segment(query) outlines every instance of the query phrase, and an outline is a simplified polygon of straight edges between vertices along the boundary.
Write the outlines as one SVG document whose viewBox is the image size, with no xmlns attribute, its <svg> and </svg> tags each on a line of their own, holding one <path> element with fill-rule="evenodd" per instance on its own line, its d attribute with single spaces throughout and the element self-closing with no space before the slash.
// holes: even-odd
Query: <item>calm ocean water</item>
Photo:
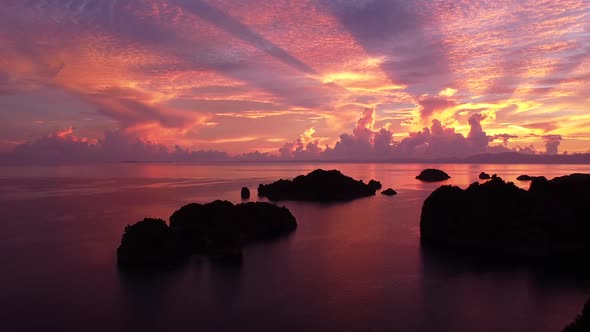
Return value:
<svg viewBox="0 0 590 332">
<path fill-rule="evenodd" d="M 0 167 L 0 213 L 2 220 L 0 235 L 0 330 L 103 331 L 205 331 L 247 330 L 302 331 L 306 330 L 365 331 L 559 331 L 573 319 L 590 293 L 590 282 L 567 277 L 554 278 L 524 267 L 491 268 L 443 258 L 421 250 L 419 242 L 419 219 L 422 202 L 439 184 L 425 184 L 413 179 L 424 168 L 437 166 L 453 176 L 446 183 L 464 187 L 475 181 L 482 170 L 512 181 L 520 174 L 557 176 L 578 172 L 590 173 L 590 165 L 427 165 L 405 164 L 272 164 L 195 165 L 103 164 L 65 167 Z M 115 259 L 124 226 L 149 216 L 166 219 L 183 204 L 221 199 L 240 202 L 239 194 L 241 186 L 249 186 L 255 195 L 257 185 L 306 173 L 316 168 L 337 169 L 350 176 L 367 181 L 374 178 L 399 192 L 394 198 L 379 195 L 347 203 L 329 204 L 282 202 L 296 216 L 299 226 L 292 235 L 270 242 L 246 247 L 242 267 L 213 266 L 206 258 L 196 258 L 183 268 L 167 273 L 152 275 L 124 273 L 116 268 Z"/>
</svg>

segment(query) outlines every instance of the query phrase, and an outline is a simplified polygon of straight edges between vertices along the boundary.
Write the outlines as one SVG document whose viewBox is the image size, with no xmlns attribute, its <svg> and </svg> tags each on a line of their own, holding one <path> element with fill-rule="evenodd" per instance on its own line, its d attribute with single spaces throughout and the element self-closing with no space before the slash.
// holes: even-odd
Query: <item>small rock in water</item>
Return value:
<svg viewBox="0 0 590 332">
<path fill-rule="evenodd" d="M 488 174 L 484 172 L 481 172 L 479 175 L 479 179 L 484 180 L 492 179 L 490 178 L 492 177 Z"/>
<path fill-rule="evenodd" d="M 416 175 L 416 179 L 426 182 L 437 182 L 446 180 L 451 178 L 448 174 L 443 171 L 436 169 L 427 169 L 423 171 L 417 176 Z"/>
<path fill-rule="evenodd" d="M 391 188 L 389 188 L 381 192 L 381 194 L 389 196 L 392 196 L 397 194 L 397 192 Z"/>
</svg>

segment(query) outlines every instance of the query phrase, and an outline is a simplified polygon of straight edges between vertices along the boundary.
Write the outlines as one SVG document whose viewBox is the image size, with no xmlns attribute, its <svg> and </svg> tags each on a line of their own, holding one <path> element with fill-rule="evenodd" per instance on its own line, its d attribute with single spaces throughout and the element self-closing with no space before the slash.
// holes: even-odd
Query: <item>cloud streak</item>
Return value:
<svg viewBox="0 0 590 332">
<path fill-rule="evenodd" d="M 98 143 L 109 132 L 132 133 L 136 138 L 164 146 L 183 146 L 187 151 L 217 149 L 236 155 L 258 151 L 293 158 L 384 158 L 397 154 L 403 156 L 449 155 L 536 146 L 550 154 L 562 151 L 583 152 L 590 150 L 590 90 L 590 8 L 585 0 L 537 0 L 478 2 L 457 0 L 416 1 L 386 0 L 223 1 L 155 0 L 121 1 L 25 1 L 7 0 L 0 12 L 0 147 L 4 150 L 40 136 L 51 137 L 56 129 L 73 127 L 73 133 Z M 314 134 L 291 140 L 312 127 Z M 48 90 L 58 96 L 46 104 Z"/>
</svg>

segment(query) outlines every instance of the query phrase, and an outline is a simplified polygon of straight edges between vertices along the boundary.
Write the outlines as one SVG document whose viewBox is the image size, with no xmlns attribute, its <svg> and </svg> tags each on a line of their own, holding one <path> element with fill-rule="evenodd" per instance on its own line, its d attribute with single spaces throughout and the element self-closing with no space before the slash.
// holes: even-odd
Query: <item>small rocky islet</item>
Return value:
<svg viewBox="0 0 590 332">
<path fill-rule="evenodd" d="M 434 191 L 424 202 L 420 221 L 421 241 L 424 246 L 451 249 L 458 252 L 473 255 L 479 253 L 489 256 L 528 262 L 561 263 L 570 262 L 574 265 L 579 264 L 580 259 L 586 259 L 590 248 L 590 211 L 587 207 L 587 194 L 590 189 L 590 174 L 574 174 L 548 180 L 540 176 L 533 179 L 529 190 L 522 189 L 510 182 L 506 182 L 499 177 L 493 177 L 490 181 L 480 184 L 476 182 L 464 189 L 454 186 L 442 186 Z"/>
<path fill-rule="evenodd" d="M 447 180 L 451 178 L 447 173 L 441 170 L 437 169 L 424 169 L 419 175 L 415 177 L 418 180 L 425 182 L 439 182 Z"/>
<path fill-rule="evenodd" d="M 250 197 L 250 191 L 248 187 L 242 187 L 241 190 L 240 195 L 242 199 L 249 199 Z"/>
<path fill-rule="evenodd" d="M 491 179 L 491 177 L 488 173 L 484 172 L 481 172 L 478 177 L 481 180 L 487 180 Z"/>
<path fill-rule="evenodd" d="M 525 175 L 521 175 L 517 177 L 516 180 L 521 181 L 531 181 L 536 179 L 539 180 L 548 180 L 543 176 L 533 176 Z"/>
<path fill-rule="evenodd" d="M 397 194 L 397 192 L 391 188 L 389 188 L 385 190 L 380 193 L 387 196 L 393 196 Z"/>
<path fill-rule="evenodd" d="M 280 201 L 284 200 L 301 201 L 330 202 L 347 201 L 375 195 L 376 191 L 382 188 L 381 182 L 372 179 L 366 184 L 361 180 L 357 180 L 343 174 L 337 170 L 329 170 L 317 169 L 306 175 L 301 175 L 296 177 L 292 180 L 286 180 L 282 179 L 269 184 L 260 184 L 258 188 L 258 196 L 267 198 L 272 201 Z"/>
<path fill-rule="evenodd" d="M 171 215 L 169 226 L 161 219 L 147 218 L 125 228 L 121 243 L 117 250 L 117 264 L 122 267 L 144 269 L 157 269 L 168 268 L 181 264 L 194 254 L 203 254 L 211 257 L 240 261 L 242 253 L 242 246 L 248 243 L 269 239 L 292 232 L 296 229 L 297 225 L 296 219 L 287 208 L 264 202 L 255 202 L 243 203 L 235 205 L 231 202 L 218 200 L 205 204 L 192 203 L 182 207 Z"/>
</svg>

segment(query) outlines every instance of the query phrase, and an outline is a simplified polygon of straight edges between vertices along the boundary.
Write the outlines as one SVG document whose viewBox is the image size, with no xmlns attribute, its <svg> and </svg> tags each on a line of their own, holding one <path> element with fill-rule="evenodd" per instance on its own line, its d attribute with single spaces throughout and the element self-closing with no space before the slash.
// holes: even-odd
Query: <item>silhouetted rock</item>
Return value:
<svg viewBox="0 0 590 332">
<path fill-rule="evenodd" d="M 436 182 L 443 181 L 451 178 L 450 177 L 449 175 L 443 171 L 436 169 L 424 169 L 417 177 L 416 175 L 416 179 L 426 182 Z"/>
<path fill-rule="evenodd" d="M 381 192 L 381 194 L 389 196 L 392 196 L 397 194 L 397 192 L 391 188 L 389 188 Z"/>
<path fill-rule="evenodd" d="M 195 203 L 189 204 L 174 212 L 170 218 L 170 228 L 181 236 L 183 244 L 190 247 L 191 253 L 212 253 L 230 250 L 243 244 L 254 241 L 268 239 L 292 231 L 297 227 L 296 220 L 287 208 L 264 202 L 251 202 L 234 205 L 227 201 L 216 201 L 206 204 L 199 204 Z"/>
<path fill-rule="evenodd" d="M 297 226 L 296 220 L 287 208 L 264 202 L 251 202 L 234 205 L 230 202 L 218 200 L 207 204 L 189 204 L 174 212 L 170 218 L 170 228 L 161 219 L 146 219 L 131 226 L 127 226 L 120 246 L 117 252 L 119 265 L 127 267 L 151 267 L 158 268 L 175 264 L 195 253 L 206 254 L 218 259 L 226 259 L 234 261 L 241 260 L 243 244 L 251 242 L 269 239 L 295 230 Z"/>
<path fill-rule="evenodd" d="M 380 182 L 371 179 L 367 184 L 344 175 L 340 172 L 336 170 L 324 171 L 326 170 L 318 169 L 308 174 L 298 176 L 292 180 L 279 180 L 270 184 L 260 184 L 258 188 L 258 196 L 265 197 L 273 201 L 286 200 L 311 201 L 325 202 L 334 201 L 345 201 L 373 195 L 382 187 Z"/>
<path fill-rule="evenodd" d="M 121 243 L 117 251 L 118 265 L 139 268 L 166 268 L 181 262 L 183 257 L 187 257 L 183 253 L 179 244 L 174 241 L 174 236 L 169 228 L 163 220 L 147 218 L 132 225 L 126 226 L 124 232 Z"/>
<path fill-rule="evenodd" d="M 573 263 L 580 259 L 586 259 L 590 249 L 590 210 L 587 203 L 587 194 L 590 189 L 590 174 L 574 174 L 569 176 L 559 177 L 549 181 L 544 178 L 534 178 L 528 191 L 519 188 L 510 182 L 506 183 L 498 176 L 483 184 L 475 182 L 464 190 L 454 186 L 443 186 L 435 190 L 424 202 L 420 224 L 421 240 L 424 245 L 452 248 L 470 254 L 477 252 L 521 260 Z"/>
<path fill-rule="evenodd" d="M 577 316 L 575 320 L 564 329 L 563 332 L 586 332 L 590 331 L 590 299 L 585 304 L 583 308 L 582 313 Z"/>
<path fill-rule="evenodd" d="M 484 180 L 492 179 L 490 178 L 492 177 L 488 174 L 484 172 L 481 172 L 479 175 L 479 179 Z"/>
<path fill-rule="evenodd" d="M 517 176 L 517 180 L 522 181 L 532 181 L 536 180 L 541 181 L 547 181 L 547 179 L 543 176 L 534 176 L 522 175 L 518 177 Z"/>
<path fill-rule="evenodd" d="M 250 197 L 250 192 L 249 188 L 246 187 L 242 187 L 241 192 L 241 198 L 244 199 L 249 199 Z"/>
</svg>

